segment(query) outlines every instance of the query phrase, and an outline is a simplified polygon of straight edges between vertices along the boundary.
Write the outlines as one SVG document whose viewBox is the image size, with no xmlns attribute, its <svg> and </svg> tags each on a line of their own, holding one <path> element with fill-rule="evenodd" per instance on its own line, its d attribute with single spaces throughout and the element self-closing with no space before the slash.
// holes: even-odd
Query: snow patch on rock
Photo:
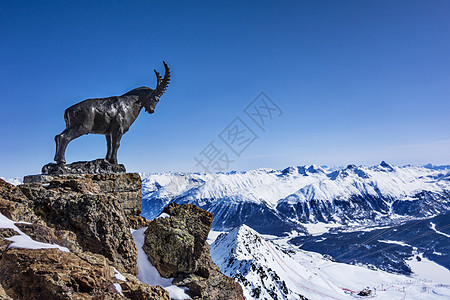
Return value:
<svg viewBox="0 0 450 300">
<path fill-rule="evenodd" d="M 70 250 L 65 247 L 60 246 L 56 244 L 51 244 L 39 242 L 34 240 L 29 236 L 22 232 L 15 224 L 15 222 L 6 217 L 0 213 L 0 228 L 9 228 L 14 230 L 19 234 L 5 239 L 10 241 L 13 243 L 8 247 L 11 248 L 36 249 L 43 249 L 56 248 L 64 252 L 70 252 Z"/>
</svg>

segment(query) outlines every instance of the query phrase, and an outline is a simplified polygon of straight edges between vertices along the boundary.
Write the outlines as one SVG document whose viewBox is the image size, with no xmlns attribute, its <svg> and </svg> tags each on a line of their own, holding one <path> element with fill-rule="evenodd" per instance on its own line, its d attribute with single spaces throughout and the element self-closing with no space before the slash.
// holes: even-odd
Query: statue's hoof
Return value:
<svg viewBox="0 0 450 300">
<path fill-rule="evenodd" d="M 63 164 L 54 163 L 50 163 L 43 166 L 41 173 L 42 171 L 42 174 L 47 175 L 56 173 L 57 171 L 63 169 Z"/>
</svg>

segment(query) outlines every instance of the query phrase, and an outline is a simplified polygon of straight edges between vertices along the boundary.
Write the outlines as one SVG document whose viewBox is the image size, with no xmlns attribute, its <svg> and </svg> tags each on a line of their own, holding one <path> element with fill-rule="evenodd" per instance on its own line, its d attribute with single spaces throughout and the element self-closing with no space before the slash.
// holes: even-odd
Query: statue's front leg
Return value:
<svg viewBox="0 0 450 300">
<path fill-rule="evenodd" d="M 67 128 L 59 135 L 55 136 L 56 150 L 55 156 L 54 159 L 58 164 L 64 164 L 66 163 L 65 158 L 65 153 L 68 143 L 74 139 L 79 137 L 86 133 L 80 128 Z"/>
<path fill-rule="evenodd" d="M 54 159 L 58 164 L 65 164 L 65 152 L 68 142 L 66 137 L 65 136 L 67 133 L 67 129 L 60 134 L 55 136 L 56 150 L 55 154 Z"/>
</svg>

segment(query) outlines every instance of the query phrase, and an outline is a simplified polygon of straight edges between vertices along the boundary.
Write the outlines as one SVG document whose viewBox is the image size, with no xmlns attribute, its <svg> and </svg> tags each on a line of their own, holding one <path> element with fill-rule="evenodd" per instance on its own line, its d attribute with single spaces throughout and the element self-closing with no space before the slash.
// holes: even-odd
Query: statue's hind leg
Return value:
<svg viewBox="0 0 450 300">
<path fill-rule="evenodd" d="M 77 129 L 67 128 L 60 134 L 56 136 L 55 135 L 56 151 L 54 159 L 58 164 L 65 164 L 65 151 L 67 146 L 69 142 L 78 137 L 84 134 L 81 130 Z"/>
<path fill-rule="evenodd" d="M 110 161 L 111 159 L 112 153 L 111 136 L 110 134 L 106 134 L 105 137 L 106 135 L 107 145 L 107 153 L 105 159 L 105 160 Z"/>
<path fill-rule="evenodd" d="M 115 164 L 117 164 L 117 152 L 120 145 L 120 141 L 122 136 L 122 134 L 118 132 L 115 132 L 111 134 L 111 152 L 110 150 L 111 155 L 109 159 L 107 159 L 110 163 Z"/>
</svg>

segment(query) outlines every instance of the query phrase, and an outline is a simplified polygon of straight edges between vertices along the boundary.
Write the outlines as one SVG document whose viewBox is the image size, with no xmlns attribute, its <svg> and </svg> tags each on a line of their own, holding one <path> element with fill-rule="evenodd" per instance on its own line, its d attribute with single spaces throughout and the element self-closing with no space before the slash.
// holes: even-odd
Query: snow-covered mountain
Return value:
<svg viewBox="0 0 450 300">
<path fill-rule="evenodd" d="M 353 299 L 364 293 L 371 298 L 388 299 L 447 299 L 450 295 L 450 271 L 428 260 L 418 253 L 408 263 L 413 271 L 411 276 L 393 274 L 378 270 L 371 270 L 364 267 L 333 262 L 316 253 L 300 250 L 284 244 L 279 245 L 263 237 L 246 225 L 242 225 L 226 234 L 220 235 L 211 246 L 211 254 L 214 261 L 226 275 L 233 277 L 243 286 L 245 299 L 303 299 L 304 296 L 310 299 Z"/>
<path fill-rule="evenodd" d="M 383 162 L 379 165 L 369 167 L 350 165 L 345 168 L 330 169 L 313 165 L 287 168 L 283 170 L 261 169 L 245 172 L 237 172 L 213 174 L 195 173 L 141 174 L 143 181 L 143 216 L 151 220 L 160 213 L 164 206 L 171 202 L 196 204 L 202 208 L 214 213 L 213 230 L 228 231 L 240 225 L 245 224 L 264 234 L 285 235 L 293 232 L 306 233 L 314 233 L 316 229 L 336 226 L 385 225 L 405 219 L 430 217 L 450 209 L 450 166 L 393 166 Z"/>
<path fill-rule="evenodd" d="M 7 177 L 0 176 L 0 180 L 1 179 L 9 183 L 14 185 L 18 185 L 23 183 L 23 179 L 22 177 L 18 177 L 6 178 Z"/>
</svg>

